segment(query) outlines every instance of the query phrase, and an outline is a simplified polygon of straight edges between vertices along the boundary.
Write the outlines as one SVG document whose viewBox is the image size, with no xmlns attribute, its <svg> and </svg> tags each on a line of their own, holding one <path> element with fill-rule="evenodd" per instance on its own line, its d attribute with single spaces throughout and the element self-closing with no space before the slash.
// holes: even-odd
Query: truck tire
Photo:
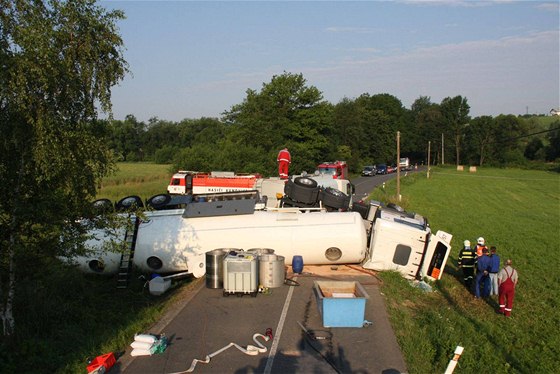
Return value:
<svg viewBox="0 0 560 374">
<path fill-rule="evenodd" d="M 100 199 L 96 200 L 92 203 L 95 214 L 101 214 L 110 213 L 114 211 L 114 206 L 111 200 L 104 198 L 106 199 Z"/>
<path fill-rule="evenodd" d="M 146 205 L 156 210 L 164 210 L 171 200 L 171 196 L 168 194 L 159 194 L 153 196 L 148 199 Z"/>
<path fill-rule="evenodd" d="M 310 188 L 315 188 L 318 186 L 317 181 L 308 177 L 296 177 L 293 182 L 295 184 L 299 186 Z"/>
<path fill-rule="evenodd" d="M 314 204 L 318 201 L 319 189 L 316 181 L 309 178 L 301 177 L 297 177 L 294 181 L 290 180 L 286 183 L 284 191 L 285 193 L 291 200 L 305 204 Z"/>
<path fill-rule="evenodd" d="M 393 203 L 388 203 L 387 206 L 387 208 L 395 210 L 402 213 L 406 211 L 401 207 L 400 206 Z"/>
<path fill-rule="evenodd" d="M 135 195 L 131 195 L 123 198 L 117 202 L 115 206 L 116 210 L 120 212 L 124 211 L 128 211 L 137 209 L 144 208 L 144 205 L 141 198 L 140 197 Z"/>
<path fill-rule="evenodd" d="M 320 199 L 325 207 L 336 209 L 344 209 L 349 207 L 349 196 L 338 190 L 330 187 L 328 187 L 322 191 Z"/>
</svg>

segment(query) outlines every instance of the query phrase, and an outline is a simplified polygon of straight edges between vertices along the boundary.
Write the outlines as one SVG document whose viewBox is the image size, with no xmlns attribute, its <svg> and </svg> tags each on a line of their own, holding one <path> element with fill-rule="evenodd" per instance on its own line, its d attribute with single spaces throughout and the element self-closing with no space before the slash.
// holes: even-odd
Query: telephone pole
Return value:
<svg viewBox="0 0 560 374">
<path fill-rule="evenodd" d="M 397 170 L 397 190 L 396 192 L 398 201 L 401 201 L 400 188 L 400 131 L 397 131 L 397 160 L 396 164 Z"/>
<path fill-rule="evenodd" d="M 442 137 L 441 146 L 441 164 L 444 165 L 444 135 L 442 132 L 441 139 Z"/>
<path fill-rule="evenodd" d="M 428 156 L 427 161 L 428 159 L 427 166 L 427 177 L 429 180 L 430 174 L 430 163 L 431 143 L 429 140 L 428 145 Z"/>
</svg>

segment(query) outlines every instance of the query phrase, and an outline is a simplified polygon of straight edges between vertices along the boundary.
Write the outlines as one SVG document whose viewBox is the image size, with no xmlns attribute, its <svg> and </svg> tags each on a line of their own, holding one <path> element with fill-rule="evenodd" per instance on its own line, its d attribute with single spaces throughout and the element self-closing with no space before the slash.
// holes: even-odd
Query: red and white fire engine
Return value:
<svg viewBox="0 0 560 374">
<path fill-rule="evenodd" d="M 209 173 L 204 173 L 180 170 L 173 175 L 167 189 L 168 193 L 173 194 L 198 194 L 217 193 L 243 191 L 254 190 L 256 185 L 257 179 L 261 178 L 260 174 L 236 174 L 232 172 L 224 172 L 216 171 Z"/>
<path fill-rule="evenodd" d="M 348 179 L 348 164 L 344 161 L 336 161 L 334 162 L 323 162 L 317 166 L 317 170 L 319 174 L 326 175 L 332 175 L 333 179 Z"/>
</svg>

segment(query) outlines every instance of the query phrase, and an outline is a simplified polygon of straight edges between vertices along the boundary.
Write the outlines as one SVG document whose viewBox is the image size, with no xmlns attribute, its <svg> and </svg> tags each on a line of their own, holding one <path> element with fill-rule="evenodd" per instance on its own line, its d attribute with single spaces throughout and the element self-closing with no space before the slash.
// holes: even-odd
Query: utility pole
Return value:
<svg viewBox="0 0 560 374">
<path fill-rule="evenodd" d="M 400 131 L 397 131 L 397 160 L 396 164 L 397 170 L 397 190 L 396 192 L 398 201 L 400 202 L 401 200 L 400 187 Z"/>
<path fill-rule="evenodd" d="M 442 133 L 441 151 L 441 164 L 444 165 L 444 134 Z"/>
<path fill-rule="evenodd" d="M 430 157 L 431 149 L 430 151 L 431 146 L 431 142 L 429 140 L 428 145 L 428 153 L 427 172 L 427 176 L 428 180 L 430 176 Z"/>
</svg>

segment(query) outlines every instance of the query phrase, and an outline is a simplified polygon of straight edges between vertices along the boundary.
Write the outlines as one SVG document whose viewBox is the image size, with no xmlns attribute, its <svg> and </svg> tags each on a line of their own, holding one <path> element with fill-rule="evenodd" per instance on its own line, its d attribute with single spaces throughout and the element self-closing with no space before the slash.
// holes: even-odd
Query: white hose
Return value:
<svg viewBox="0 0 560 374">
<path fill-rule="evenodd" d="M 211 358 L 217 355 L 233 346 L 242 352 L 248 355 L 254 356 L 267 351 L 267 348 L 255 339 L 258 337 L 264 338 L 264 341 L 269 341 L 271 337 L 257 333 L 253 335 L 253 341 L 259 346 L 249 345 L 245 348 L 242 347 L 237 344 L 232 342 L 220 349 L 206 356 L 204 360 L 193 359 L 192 363 L 189 369 L 185 371 L 170 373 L 168 374 L 180 374 L 193 372 L 197 363 L 199 362 L 201 363 L 208 364 Z"/>
</svg>

